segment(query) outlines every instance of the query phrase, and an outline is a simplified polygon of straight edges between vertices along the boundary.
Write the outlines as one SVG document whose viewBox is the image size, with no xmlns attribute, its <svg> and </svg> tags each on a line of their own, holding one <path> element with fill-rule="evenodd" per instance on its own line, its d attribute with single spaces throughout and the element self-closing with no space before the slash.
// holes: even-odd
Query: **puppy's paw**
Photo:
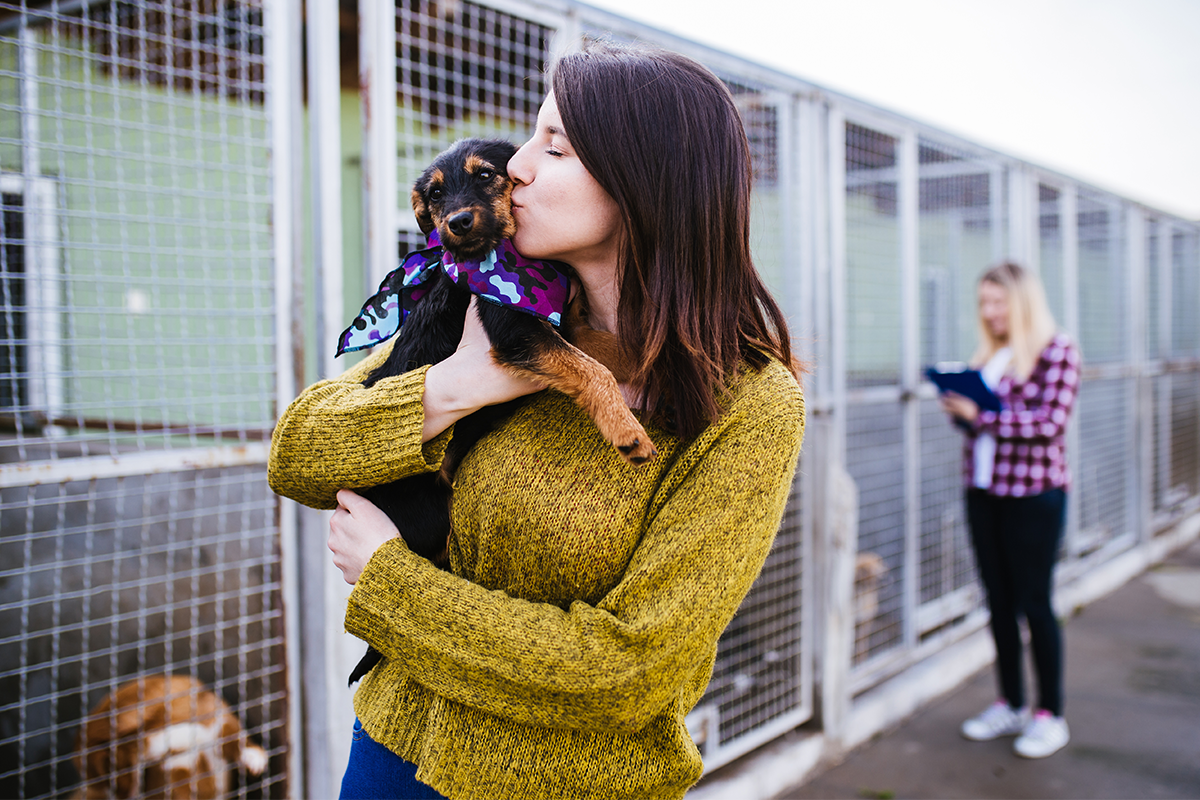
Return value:
<svg viewBox="0 0 1200 800">
<path fill-rule="evenodd" d="M 627 462 L 637 466 L 647 463 L 657 456 L 657 450 L 643 429 L 640 432 L 631 439 L 626 439 L 624 444 L 615 441 L 616 449 Z"/>
<path fill-rule="evenodd" d="M 267 765 L 267 753 L 261 748 L 252 744 L 245 747 L 240 754 L 239 762 L 248 772 L 254 775 L 261 775 L 264 771 Z"/>
</svg>

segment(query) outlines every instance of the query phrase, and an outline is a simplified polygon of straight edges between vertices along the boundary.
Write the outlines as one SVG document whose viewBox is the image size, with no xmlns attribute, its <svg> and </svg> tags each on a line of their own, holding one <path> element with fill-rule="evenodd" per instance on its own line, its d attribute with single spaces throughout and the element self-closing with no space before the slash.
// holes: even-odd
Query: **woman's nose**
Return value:
<svg viewBox="0 0 1200 800">
<path fill-rule="evenodd" d="M 528 184 L 532 179 L 530 159 L 528 157 L 528 153 L 531 143 L 527 142 L 520 147 L 514 155 L 510 158 L 507 169 L 509 176 L 516 184 Z"/>
</svg>

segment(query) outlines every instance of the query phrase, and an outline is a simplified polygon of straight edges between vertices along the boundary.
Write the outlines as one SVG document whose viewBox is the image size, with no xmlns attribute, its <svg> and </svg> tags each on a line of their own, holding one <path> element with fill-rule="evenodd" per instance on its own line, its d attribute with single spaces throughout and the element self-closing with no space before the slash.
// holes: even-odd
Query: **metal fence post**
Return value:
<svg viewBox="0 0 1200 800">
<path fill-rule="evenodd" d="M 398 261 L 397 239 L 397 213 L 398 195 L 396 114 L 397 108 L 395 8 L 394 2 L 362 2 L 359 7 L 359 74 L 362 115 L 363 155 L 363 203 L 365 227 L 365 246 L 367 285 L 374 288 Z"/>
<path fill-rule="evenodd" d="M 1078 197 L 1076 185 L 1070 182 L 1062 189 L 1060 212 L 1062 228 L 1063 258 L 1063 287 L 1064 297 L 1062 325 L 1080 347 L 1084 364 L 1088 363 L 1088 352 L 1082 347 L 1080 321 L 1078 215 Z M 1080 493 L 1076 482 L 1076 490 L 1069 493 L 1068 501 L 1068 516 L 1065 536 L 1067 553 L 1074 555 L 1074 546 L 1080 526 Z M 1077 411 L 1076 418 L 1068 428 L 1067 435 L 1068 463 L 1077 476 L 1080 450 L 1080 430 Z M 1076 397 L 1076 408 L 1080 401 Z"/>
<path fill-rule="evenodd" d="M 294 180 L 299 174 L 296 168 L 301 94 L 299 41 L 301 26 L 299 8 L 287 0 L 270 0 L 265 7 L 265 51 L 270 100 L 271 148 L 278 164 L 274 177 L 272 198 L 275 293 L 275 417 L 295 395 L 300 382 L 296 370 L 303 370 L 303 357 L 295 358 L 295 317 L 299 315 L 292 300 L 302 262 L 301 227 L 294 218 L 302 212 L 295 200 L 299 187 Z M 302 615 L 297 528 L 297 504 L 277 497 L 277 515 L 279 528 L 288 700 L 288 793 L 293 796 L 303 795 L 305 755 L 301 644 L 305 631 Z"/>
<path fill-rule="evenodd" d="M 1009 228 L 1008 247 L 1009 257 L 1026 267 L 1040 274 L 1037 249 L 1037 229 L 1038 217 L 1037 182 L 1028 170 L 1017 166 L 1010 166 L 1008 172 L 1008 224 Z"/>
<path fill-rule="evenodd" d="M 901 353 L 900 376 L 903 434 L 904 492 L 903 639 L 906 648 L 916 647 L 919 633 L 916 623 L 920 576 L 919 542 L 921 531 L 920 401 L 917 394 L 920 383 L 920 249 L 919 218 L 920 214 L 919 145 L 916 129 L 908 128 L 902 132 L 897 147 L 899 219 L 900 223 L 901 319 Z"/>
<path fill-rule="evenodd" d="M 1147 245 L 1148 225 L 1141 208 L 1131 205 L 1126 208 L 1125 220 L 1130 314 L 1132 385 L 1134 409 L 1134 450 L 1138 455 L 1131 479 L 1132 484 L 1134 531 L 1139 541 L 1151 538 L 1153 526 L 1153 459 L 1154 447 L 1153 430 L 1154 424 L 1153 381 L 1148 369 L 1149 329 L 1147 310 L 1148 280 Z"/>
<path fill-rule="evenodd" d="M 822 637 L 820 699 L 821 721 L 826 736 L 836 748 L 845 736 L 851 704 L 850 674 L 854 640 L 853 563 L 857 549 L 858 494 L 853 480 L 846 471 L 846 299 L 845 160 L 845 116 L 839 109 L 827 108 L 825 131 L 828 250 L 828 269 L 822 270 L 827 282 L 829 315 L 826 328 L 829 340 L 827 374 L 821 384 L 829 389 L 828 422 L 821 428 L 825 434 L 822 451 L 825 480 L 823 520 L 817 539 L 821 545 L 818 572 L 826 582 L 820 593 L 824 630 Z"/>
<path fill-rule="evenodd" d="M 331 0 L 308 0 L 306 21 L 308 122 L 311 171 L 311 208 L 313 247 L 312 269 L 316 319 L 315 332 L 317 379 L 335 374 L 333 341 L 343 316 L 343 240 L 342 221 L 340 77 L 338 6 Z"/>
</svg>

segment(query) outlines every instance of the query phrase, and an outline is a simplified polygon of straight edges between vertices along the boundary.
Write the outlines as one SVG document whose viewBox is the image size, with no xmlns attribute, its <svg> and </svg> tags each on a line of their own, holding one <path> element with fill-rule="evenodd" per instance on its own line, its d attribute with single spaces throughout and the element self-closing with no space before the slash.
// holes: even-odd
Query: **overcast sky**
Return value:
<svg viewBox="0 0 1200 800">
<path fill-rule="evenodd" d="M 813 0 L 584 0 L 590 4 L 770 66 L 825 87 L 865 100 L 1169 212 L 1200 220 L 1200 0 Z"/>
</svg>

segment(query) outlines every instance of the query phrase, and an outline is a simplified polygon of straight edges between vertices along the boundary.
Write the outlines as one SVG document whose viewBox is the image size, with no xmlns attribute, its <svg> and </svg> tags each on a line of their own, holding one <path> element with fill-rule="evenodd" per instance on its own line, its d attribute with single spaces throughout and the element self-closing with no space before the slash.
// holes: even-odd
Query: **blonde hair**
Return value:
<svg viewBox="0 0 1200 800">
<path fill-rule="evenodd" d="M 980 343 L 971 360 L 972 365 L 978 367 L 984 364 L 1001 348 L 1006 345 L 1012 349 L 1010 372 L 1021 381 L 1027 380 L 1036 365 L 1041 353 L 1057 333 L 1057 326 L 1048 306 L 1043 286 L 1037 275 L 1015 263 L 1006 261 L 991 267 L 980 276 L 979 284 L 991 283 L 1004 289 L 1007 293 L 1009 317 L 1007 342 L 996 339 L 983 319 L 982 314 L 978 315 Z"/>
</svg>

